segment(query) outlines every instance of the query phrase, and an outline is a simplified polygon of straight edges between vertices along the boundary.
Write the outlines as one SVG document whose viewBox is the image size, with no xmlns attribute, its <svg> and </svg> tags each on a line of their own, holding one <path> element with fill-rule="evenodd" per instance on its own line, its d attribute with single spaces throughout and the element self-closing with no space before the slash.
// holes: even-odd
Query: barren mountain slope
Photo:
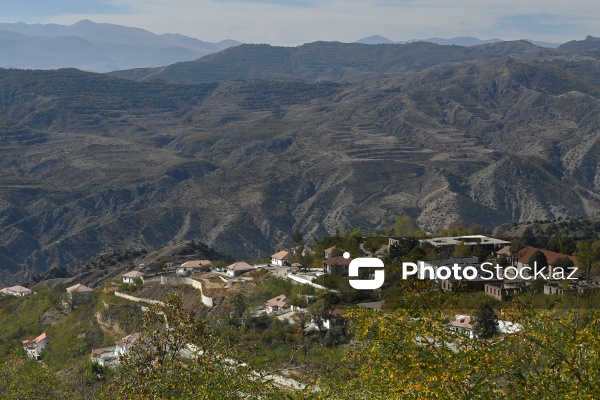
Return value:
<svg viewBox="0 0 600 400">
<path fill-rule="evenodd" d="M 72 267 L 102 251 L 131 246 L 154 248 L 194 237 L 241 259 L 264 255 L 287 243 L 289 233 L 298 228 L 308 237 L 358 227 L 368 230 L 390 225 L 402 212 L 414 216 L 424 229 L 436 229 L 455 219 L 492 226 L 507 222 L 595 214 L 600 210 L 598 153 L 599 141 L 598 62 L 590 59 L 536 62 L 510 59 L 444 64 L 426 70 L 376 76 L 352 83 L 314 83 L 262 81 L 230 81 L 219 84 L 175 85 L 160 83 L 136 83 L 72 71 L 39 72 L 0 71 L 2 125 L 0 169 L 0 265 L 3 283 L 16 282 L 19 277 L 57 266 Z M 557 79 L 556 85 L 544 78 L 550 74 Z"/>
</svg>

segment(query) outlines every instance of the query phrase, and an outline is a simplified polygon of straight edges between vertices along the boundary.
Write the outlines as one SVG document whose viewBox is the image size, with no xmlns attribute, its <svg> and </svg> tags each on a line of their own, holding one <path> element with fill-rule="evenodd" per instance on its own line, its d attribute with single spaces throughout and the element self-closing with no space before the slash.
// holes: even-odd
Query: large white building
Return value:
<svg viewBox="0 0 600 400">
<path fill-rule="evenodd" d="M 43 351 L 50 340 L 50 338 L 45 332 L 33 339 L 30 339 L 22 341 L 23 347 L 29 357 L 34 359 L 39 360 Z"/>
</svg>

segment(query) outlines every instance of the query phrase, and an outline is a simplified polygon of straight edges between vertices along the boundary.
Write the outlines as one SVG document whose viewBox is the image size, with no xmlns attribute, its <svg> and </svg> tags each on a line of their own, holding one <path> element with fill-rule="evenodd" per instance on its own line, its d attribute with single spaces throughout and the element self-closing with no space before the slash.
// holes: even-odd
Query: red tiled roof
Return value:
<svg viewBox="0 0 600 400">
<path fill-rule="evenodd" d="M 240 271 L 247 270 L 254 270 L 255 268 L 247 263 L 242 261 L 241 262 L 237 262 L 232 264 L 227 267 L 228 270 Z"/>
<path fill-rule="evenodd" d="M 122 277 L 125 277 L 136 278 L 140 277 L 144 275 L 142 272 L 138 271 L 131 271 L 127 273 L 122 275 Z"/>
<path fill-rule="evenodd" d="M 273 307 L 275 306 L 284 308 L 287 303 L 287 297 L 283 294 L 269 300 L 265 302 L 265 306 L 269 307 Z"/>
<path fill-rule="evenodd" d="M 1 289 L 0 292 L 4 293 L 13 292 L 21 293 L 25 292 L 29 292 L 32 290 L 23 286 L 17 285 L 16 286 L 8 287 Z"/>
<path fill-rule="evenodd" d="M 285 251 L 280 251 L 276 253 L 272 255 L 271 254 L 271 258 L 282 260 L 288 260 L 289 258 L 289 252 Z"/>
<path fill-rule="evenodd" d="M 130 345 L 135 343 L 140 337 L 140 333 L 133 333 L 131 334 L 126 336 L 121 339 L 116 341 L 115 344 L 116 344 L 121 347 L 125 345 Z"/>
<path fill-rule="evenodd" d="M 575 263 L 576 261 L 575 257 L 564 254 L 558 253 L 543 249 L 539 249 L 534 247 L 528 246 L 518 251 L 516 256 L 518 261 L 524 263 L 528 263 L 530 257 L 538 250 L 539 250 L 545 255 L 549 265 L 553 265 L 558 258 L 565 258 L 565 257 L 569 259 Z"/>
<path fill-rule="evenodd" d="M 94 349 L 92 350 L 92 354 L 96 355 L 100 355 L 106 353 L 110 353 L 112 352 L 103 348 L 98 348 L 100 349 Z"/>
<path fill-rule="evenodd" d="M 191 260 L 181 264 L 182 269 L 183 268 L 197 268 L 212 265 L 212 261 L 208 260 Z"/>
<path fill-rule="evenodd" d="M 336 257 L 324 260 L 324 263 L 327 265 L 348 266 L 352 260 L 352 258 L 347 259 L 342 256 L 337 256 L 339 257 Z"/>
<path fill-rule="evenodd" d="M 21 342 L 25 345 L 28 344 L 38 343 L 45 339 L 51 340 L 50 339 L 50 337 L 44 332 L 37 337 L 33 339 L 28 339 Z"/>
<path fill-rule="evenodd" d="M 469 316 L 460 316 L 460 317 L 450 323 L 451 326 L 463 328 L 468 329 L 473 329 L 473 327 L 471 323 L 471 317 Z"/>
<path fill-rule="evenodd" d="M 93 292 L 94 290 L 84 285 L 80 284 L 76 284 L 66 289 L 66 291 L 70 293 L 75 292 Z"/>
<path fill-rule="evenodd" d="M 511 246 L 506 246 L 496 252 L 496 254 L 501 255 L 510 256 L 511 254 Z"/>
</svg>

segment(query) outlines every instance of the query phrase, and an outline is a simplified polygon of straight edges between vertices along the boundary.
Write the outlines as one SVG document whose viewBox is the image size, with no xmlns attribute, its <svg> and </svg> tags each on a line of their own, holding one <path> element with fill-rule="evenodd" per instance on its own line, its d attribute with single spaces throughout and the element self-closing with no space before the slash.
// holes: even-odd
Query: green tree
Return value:
<svg viewBox="0 0 600 400">
<path fill-rule="evenodd" d="M 527 262 L 528 265 L 533 268 L 534 265 L 536 265 L 538 270 L 539 270 L 548 266 L 548 263 L 547 258 L 543 252 L 539 250 L 536 250 L 530 257 Z"/>
<path fill-rule="evenodd" d="M 400 237 L 409 237 L 413 235 L 417 230 L 414 219 L 408 216 L 400 216 L 396 221 L 394 227 L 394 235 Z"/>
<path fill-rule="evenodd" d="M 461 242 L 455 245 L 454 248 L 453 256 L 456 258 L 470 257 L 472 253 L 471 254 L 471 250 L 470 246 L 465 243 L 461 241 Z"/>
<path fill-rule="evenodd" d="M 67 398 L 75 398 L 75 396 L 69 391 L 64 382 L 60 381 L 54 373 L 37 362 L 26 357 L 21 349 L 16 349 L 11 352 L 7 358 L 0 363 L 0 398 L 5 399 L 44 399 Z"/>
<path fill-rule="evenodd" d="M 497 324 L 498 318 L 491 306 L 487 303 L 483 303 L 476 311 L 474 315 L 474 321 L 473 325 L 475 334 L 479 337 L 484 338 L 490 338 L 496 334 L 497 330 Z"/>
<path fill-rule="evenodd" d="M 295 230 L 297 231 L 294 231 L 291 237 L 291 241 L 293 246 L 295 247 L 300 246 L 304 244 L 303 235 L 299 230 Z"/>
<path fill-rule="evenodd" d="M 227 346 L 211 333 L 204 322 L 184 310 L 180 298 L 171 296 L 165 300 L 163 305 L 152 305 L 145 314 L 140 338 L 129 353 L 123 357 L 115 377 L 103 394 L 104 398 L 115 399 L 143 398 L 147 399 L 170 398 L 193 399 L 236 399 L 242 397 L 282 399 L 283 394 L 252 369 L 250 364 L 238 362 L 243 356 L 233 347 Z"/>
<path fill-rule="evenodd" d="M 243 293 L 238 293 L 232 298 L 232 303 L 234 311 L 236 317 L 241 318 L 244 314 L 248 308 L 248 301 L 246 297 Z"/>
<path fill-rule="evenodd" d="M 585 272 L 586 279 L 589 281 L 591 278 L 591 271 L 593 267 L 595 267 L 600 259 L 600 240 L 593 241 L 589 240 L 585 240 L 577 243 L 577 250 L 574 255 L 577 261 L 577 266 Z"/>
<path fill-rule="evenodd" d="M 567 257 L 560 257 L 555 260 L 555 261 L 552 267 L 555 268 L 560 268 L 565 272 L 573 268 L 575 265 L 573 261 Z"/>
</svg>

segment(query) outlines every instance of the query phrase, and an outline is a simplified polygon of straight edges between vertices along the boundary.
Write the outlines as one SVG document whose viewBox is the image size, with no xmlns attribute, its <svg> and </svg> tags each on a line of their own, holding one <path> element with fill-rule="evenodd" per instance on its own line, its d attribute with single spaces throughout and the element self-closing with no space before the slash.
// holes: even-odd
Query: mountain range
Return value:
<svg viewBox="0 0 600 400">
<path fill-rule="evenodd" d="M 473 46 L 484 44 L 502 42 L 502 39 L 496 38 L 484 40 L 469 36 L 461 37 L 456 37 L 448 39 L 434 37 L 426 39 L 413 39 L 406 41 L 393 41 L 381 35 L 375 35 L 367 37 L 358 40 L 354 43 L 371 44 L 402 44 L 418 42 L 427 42 L 442 45 Z M 528 39 L 523 39 L 526 41 L 538 46 L 543 47 L 556 48 L 560 46 L 560 44 L 541 41 L 536 41 Z"/>
<path fill-rule="evenodd" d="M 179 62 L 196 60 L 202 57 L 241 44 L 234 40 L 224 40 L 217 43 L 212 43 L 177 34 L 166 34 L 158 35 L 143 29 L 105 23 L 96 23 L 85 19 L 70 26 L 51 24 L 0 23 L 0 68 L 41 69 L 75 68 L 95 72 L 107 72 L 127 69 L 160 67 Z M 485 44 L 503 42 L 498 38 L 483 40 L 472 37 L 414 39 L 406 41 L 393 41 L 378 34 L 356 41 L 363 44 L 404 44 L 418 42 L 426 42 L 441 45 L 474 46 Z M 540 47 L 557 48 L 559 44 L 539 41 L 525 40 Z M 566 46 L 578 46 L 576 40 Z M 588 40 L 584 46 L 590 45 Z"/>
<path fill-rule="evenodd" d="M 5 284 L 20 282 L 52 267 L 74 267 L 104 251 L 141 247 L 154 249 L 193 238 L 240 259 L 262 257 L 289 244 L 290 234 L 298 229 L 308 239 L 354 228 L 370 231 L 391 226 L 399 215 L 411 215 L 423 229 L 436 230 L 457 219 L 490 227 L 511 222 L 597 215 L 600 208 L 600 51 L 588 37 L 582 50 L 541 48 L 524 41 L 492 43 L 469 47 L 416 43 L 392 46 L 318 42 L 294 48 L 243 44 L 196 60 L 153 69 L 136 69 L 105 75 L 66 69 L 51 71 L 0 70 L 0 280 Z"/>
<path fill-rule="evenodd" d="M 226 40 L 216 43 L 205 42 L 186 36 L 175 34 L 158 35 L 146 30 L 105 23 L 97 23 L 87 20 L 83 20 L 75 24 L 69 26 L 50 24 L 0 23 L 0 67 L 7 68 L 36 69 L 54 69 L 68 67 L 97 72 L 103 72 L 140 67 L 162 66 L 181 61 L 193 60 L 241 43 L 231 40 Z"/>
</svg>

